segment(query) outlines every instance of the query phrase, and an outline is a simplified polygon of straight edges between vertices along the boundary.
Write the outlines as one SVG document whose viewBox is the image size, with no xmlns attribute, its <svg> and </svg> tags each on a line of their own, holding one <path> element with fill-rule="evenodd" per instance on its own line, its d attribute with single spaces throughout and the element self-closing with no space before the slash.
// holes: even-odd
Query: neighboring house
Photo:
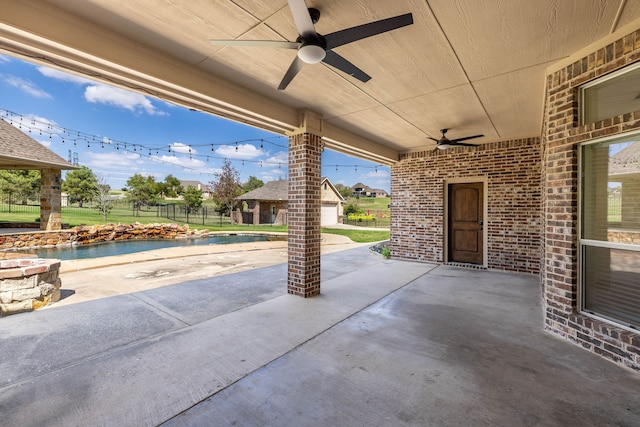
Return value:
<svg viewBox="0 0 640 427">
<path fill-rule="evenodd" d="M 355 197 L 374 197 L 372 198 L 380 197 L 380 198 L 384 197 L 388 197 L 388 193 L 384 190 L 380 189 L 374 189 L 361 183 L 358 183 L 351 187 L 352 191 L 352 195 Z"/>
<path fill-rule="evenodd" d="M 209 190 L 209 186 L 201 183 L 201 182 L 193 180 L 180 180 L 180 184 L 186 191 L 187 187 L 192 186 L 198 190 L 201 190 L 203 199 L 207 199 L 210 198 L 211 194 Z"/>
<path fill-rule="evenodd" d="M 0 169 L 7 170 L 41 170 L 41 181 L 40 226 L 41 230 L 58 230 L 62 228 L 61 217 L 61 171 L 77 169 L 77 168 L 8 122 L 4 117 L 0 121 Z"/>
<path fill-rule="evenodd" d="M 271 224 L 278 225 L 287 224 L 288 196 L 288 180 L 275 180 L 267 183 L 262 187 L 253 190 L 238 197 L 238 205 L 234 221 L 243 224 Z M 324 177 L 321 180 L 321 225 L 326 226 L 341 223 L 343 218 L 343 204 L 345 200 L 328 178 Z"/>
</svg>

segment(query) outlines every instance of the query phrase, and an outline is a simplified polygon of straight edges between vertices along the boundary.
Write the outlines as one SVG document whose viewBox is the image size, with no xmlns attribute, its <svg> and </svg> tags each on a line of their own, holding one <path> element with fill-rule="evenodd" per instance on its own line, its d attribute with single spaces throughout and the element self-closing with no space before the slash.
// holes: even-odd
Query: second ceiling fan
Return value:
<svg viewBox="0 0 640 427">
<path fill-rule="evenodd" d="M 278 86 L 278 90 L 284 90 L 305 64 L 314 64 L 323 62 L 363 82 L 366 82 L 372 78 L 359 68 L 337 53 L 333 49 L 346 44 L 412 24 L 414 19 L 410 13 L 357 26 L 338 31 L 325 35 L 317 34 L 314 25 L 320 19 L 320 11 L 313 8 L 307 8 L 304 0 L 287 0 L 299 35 L 295 42 L 285 41 L 253 40 L 226 40 L 214 39 L 210 42 L 215 45 L 280 48 L 289 49 L 297 49 L 297 55 Z"/>
<path fill-rule="evenodd" d="M 480 144 L 474 144 L 461 142 L 471 139 L 478 138 L 485 136 L 483 134 L 465 137 L 450 140 L 446 136 L 448 129 L 441 129 L 442 137 L 439 139 L 428 137 L 430 139 L 436 142 L 437 146 L 435 147 L 438 149 L 446 149 L 461 146 L 465 146 L 470 147 L 477 146 Z"/>
</svg>

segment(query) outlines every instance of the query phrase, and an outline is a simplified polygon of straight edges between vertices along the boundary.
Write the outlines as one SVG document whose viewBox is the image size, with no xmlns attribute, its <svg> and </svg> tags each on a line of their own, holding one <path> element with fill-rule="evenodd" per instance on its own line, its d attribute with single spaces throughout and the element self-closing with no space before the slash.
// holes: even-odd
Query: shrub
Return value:
<svg viewBox="0 0 640 427">
<path fill-rule="evenodd" d="M 390 250 L 388 246 L 384 246 L 382 249 L 381 254 L 382 254 L 384 258 L 389 259 L 391 255 L 391 254 Z"/>
</svg>

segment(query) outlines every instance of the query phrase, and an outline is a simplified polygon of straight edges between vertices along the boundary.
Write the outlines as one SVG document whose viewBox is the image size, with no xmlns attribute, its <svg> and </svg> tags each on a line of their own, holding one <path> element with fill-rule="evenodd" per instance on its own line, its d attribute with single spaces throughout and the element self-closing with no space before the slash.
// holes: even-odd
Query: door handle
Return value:
<svg viewBox="0 0 640 427">
<path fill-rule="evenodd" d="M 483 230 L 483 222 L 482 220 L 478 220 L 480 221 L 478 222 L 480 226 L 480 230 Z"/>
</svg>

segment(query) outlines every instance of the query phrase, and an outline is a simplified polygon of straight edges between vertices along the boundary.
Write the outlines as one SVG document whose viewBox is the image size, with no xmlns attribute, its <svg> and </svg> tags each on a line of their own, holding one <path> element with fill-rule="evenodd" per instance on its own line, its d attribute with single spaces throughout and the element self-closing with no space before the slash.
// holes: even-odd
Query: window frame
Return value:
<svg viewBox="0 0 640 427">
<path fill-rule="evenodd" d="M 626 250 L 636 252 L 640 252 L 640 244 L 633 244 L 590 239 L 584 239 L 583 237 L 584 187 L 584 169 L 583 148 L 586 146 L 618 140 L 622 140 L 635 137 L 640 141 L 640 131 L 636 130 L 583 142 L 577 145 L 578 153 L 578 186 L 577 197 L 578 205 L 577 220 L 576 224 L 577 228 L 577 264 L 578 268 L 577 273 L 577 312 L 591 318 L 613 324 L 623 329 L 636 333 L 640 332 L 640 325 L 631 325 L 619 319 L 594 312 L 585 308 L 585 258 L 586 247 L 598 247 L 612 249 Z"/>
<path fill-rule="evenodd" d="M 640 67 L 640 61 L 626 66 L 622 68 L 606 74 L 579 86 L 579 100 L 580 104 L 579 113 L 579 125 L 586 125 L 592 123 L 596 123 L 611 117 L 609 117 L 602 119 L 586 122 L 586 109 L 587 105 L 586 98 L 586 91 L 589 89 L 611 80 L 622 76 L 628 73 L 638 70 Z M 635 111 L 628 111 L 620 114 L 632 113 Z"/>
</svg>

